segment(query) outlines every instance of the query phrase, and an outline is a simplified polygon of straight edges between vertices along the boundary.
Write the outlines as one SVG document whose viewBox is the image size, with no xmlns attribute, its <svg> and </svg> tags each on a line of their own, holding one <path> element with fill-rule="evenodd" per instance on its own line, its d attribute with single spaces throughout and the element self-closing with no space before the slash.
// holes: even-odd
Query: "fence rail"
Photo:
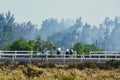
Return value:
<svg viewBox="0 0 120 80">
<path fill-rule="evenodd" d="M 5 63 L 5 61 L 20 62 L 91 62 L 89 61 L 98 62 L 104 62 L 112 59 L 116 60 L 120 60 L 120 54 L 77 54 L 75 53 L 71 55 L 66 55 L 65 52 L 63 52 L 59 55 L 55 54 L 49 54 L 48 52 L 43 54 L 32 51 L 0 51 L 0 61 L 4 61 Z"/>
</svg>

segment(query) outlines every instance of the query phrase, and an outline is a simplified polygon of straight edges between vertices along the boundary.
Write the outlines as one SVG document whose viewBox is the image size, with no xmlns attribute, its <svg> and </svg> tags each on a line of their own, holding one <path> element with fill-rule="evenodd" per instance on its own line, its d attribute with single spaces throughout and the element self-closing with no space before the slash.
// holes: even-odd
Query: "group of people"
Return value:
<svg viewBox="0 0 120 80">
<path fill-rule="evenodd" d="M 68 49 L 67 47 L 66 51 L 66 55 L 72 55 L 73 53 L 73 49 L 72 48 Z M 61 54 L 61 48 L 59 46 L 57 49 L 57 55 Z"/>
<path fill-rule="evenodd" d="M 71 47 L 70 49 L 66 49 L 66 54 L 69 55 L 69 54 L 72 55 L 73 53 L 73 49 Z"/>
</svg>

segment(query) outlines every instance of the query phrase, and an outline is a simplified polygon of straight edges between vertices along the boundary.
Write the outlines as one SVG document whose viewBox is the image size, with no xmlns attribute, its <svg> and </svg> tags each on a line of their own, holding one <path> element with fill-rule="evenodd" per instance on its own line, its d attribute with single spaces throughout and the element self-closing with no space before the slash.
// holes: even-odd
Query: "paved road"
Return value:
<svg viewBox="0 0 120 80">
<path fill-rule="evenodd" d="M 120 60 L 120 58 L 0 58 L 0 61 L 7 62 L 11 61 L 14 62 L 105 62 L 113 59 L 116 60 Z"/>
</svg>

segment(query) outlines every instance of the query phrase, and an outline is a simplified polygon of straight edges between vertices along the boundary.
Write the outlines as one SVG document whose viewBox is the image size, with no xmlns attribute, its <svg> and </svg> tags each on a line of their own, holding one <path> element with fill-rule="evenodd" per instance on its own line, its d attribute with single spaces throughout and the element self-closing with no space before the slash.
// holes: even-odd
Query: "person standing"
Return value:
<svg viewBox="0 0 120 80">
<path fill-rule="evenodd" d="M 66 51 L 66 55 L 70 54 L 69 53 L 69 49 L 67 47 Z"/>
<path fill-rule="evenodd" d="M 61 48 L 59 46 L 57 49 L 57 54 L 58 56 L 61 52 Z"/>
<path fill-rule="evenodd" d="M 74 54 L 73 53 L 73 49 L 71 47 L 70 49 L 70 55 Z"/>
</svg>

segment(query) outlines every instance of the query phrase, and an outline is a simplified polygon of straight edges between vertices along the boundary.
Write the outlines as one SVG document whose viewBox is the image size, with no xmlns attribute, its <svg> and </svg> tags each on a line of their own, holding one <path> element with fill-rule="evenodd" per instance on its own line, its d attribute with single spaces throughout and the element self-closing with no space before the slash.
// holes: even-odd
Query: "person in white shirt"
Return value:
<svg viewBox="0 0 120 80">
<path fill-rule="evenodd" d="M 69 53 L 69 49 L 67 47 L 66 51 L 66 55 L 70 54 Z"/>
<path fill-rule="evenodd" d="M 61 48 L 59 46 L 57 49 L 57 54 L 58 56 L 61 52 Z"/>
</svg>

